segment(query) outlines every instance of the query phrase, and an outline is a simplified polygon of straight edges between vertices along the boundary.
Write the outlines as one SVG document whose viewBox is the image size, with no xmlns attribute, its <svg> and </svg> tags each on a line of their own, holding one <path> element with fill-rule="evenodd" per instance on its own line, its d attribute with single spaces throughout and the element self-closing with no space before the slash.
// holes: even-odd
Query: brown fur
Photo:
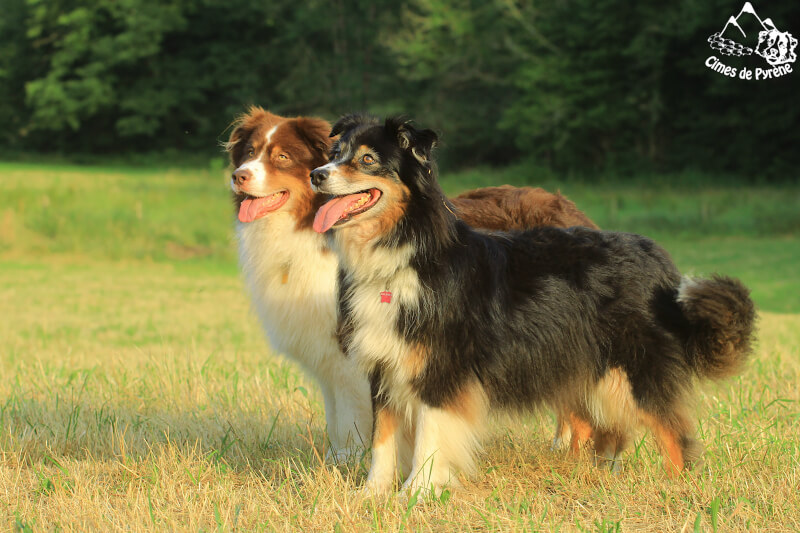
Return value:
<svg viewBox="0 0 800 533">
<path fill-rule="evenodd" d="M 427 362 L 428 353 L 423 352 L 423 349 L 420 345 L 418 348 L 409 352 L 409 356 L 403 363 L 405 370 L 410 377 L 414 378 L 420 374 L 424 369 Z"/>
<path fill-rule="evenodd" d="M 738 374 L 749 352 L 755 318 L 755 308 L 749 298 L 749 291 L 740 281 L 713 275 L 710 280 L 700 282 L 686 281 L 681 289 L 680 299 L 687 318 L 698 323 L 708 333 L 698 337 L 694 350 L 698 353 L 711 353 L 715 356 L 698 359 L 702 374 L 714 380 Z M 739 302 L 750 302 L 748 306 Z"/>
<path fill-rule="evenodd" d="M 405 211 L 400 205 L 396 204 L 385 210 L 383 216 L 374 220 L 374 224 L 368 224 L 373 230 L 371 234 L 366 238 L 365 242 L 368 242 L 378 235 L 388 234 L 390 228 L 396 226 L 401 219 Z M 397 188 L 400 194 L 407 195 L 408 191 L 404 185 L 399 185 Z"/>
<path fill-rule="evenodd" d="M 690 436 L 693 430 L 683 398 L 677 398 L 670 418 L 663 418 L 643 410 L 637 406 L 632 394 L 630 382 L 626 374 L 618 368 L 611 368 L 597 384 L 589 403 L 595 405 L 594 410 L 603 413 L 603 418 L 598 420 L 598 427 L 590 427 L 584 418 L 570 413 L 570 420 L 573 431 L 572 451 L 578 451 L 581 438 L 593 438 L 596 458 L 601 461 L 611 461 L 612 468 L 616 467 L 615 461 L 626 447 L 631 437 L 631 431 L 637 424 L 642 424 L 649 428 L 655 438 L 664 459 L 664 466 L 669 475 L 676 476 L 683 470 L 693 466 L 702 453 L 702 446 Z"/>
<path fill-rule="evenodd" d="M 539 226 L 550 226 L 561 227 L 582 226 L 594 229 L 599 229 L 585 214 L 578 210 L 574 203 L 559 193 L 551 193 L 539 188 L 522 187 L 518 188 L 507 185 L 496 187 L 489 187 L 466 192 L 451 200 L 460 218 L 473 227 L 494 230 L 522 230 Z"/>
<path fill-rule="evenodd" d="M 393 410 L 387 407 L 377 410 L 374 426 L 374 431 L 373 444 L 378 445 L 382 444 L 388 439 L 395 434 L 399 421 L 397 416 Z"/>
<path fill-rule="evenodd" d="M 291 198 L 285 207 L 294 211 L 298 229 L 310 229 L 316 212 L 324 200 L 313 193 L 308 184 L 308 176 L 311 170 L 327 162 L 327 155 L 331 142 L 328 136 L 330 129 L 329 123 L 321 119 L 304 117 L 286 118 L 275 115 L 259 107 L 252 107 L 236 120 L 234 129 L 226 146 L 233 166 L 237 167 L 250 158 L 248 148 L 252 148 L 256 157 L 260 158 L 265 166 L 270 177 L 270 184 L 275 190 L 282 189 L 288 190 Z M 233 194 L 234 206 L 237 212 L 245 196 L 241 194 Z M 275 126 L 279 126 L 272 138 L 268 147 L 266 144 L 266 135 Z M 280 159 L 281 154 L 288 156 L 288 160 Z"/>
<path fill-rule="evenodd" d="M 487 398 L 481 385 L 477 382 L 473 382 L 462 389 L 461 391 L 446 408 L 449 411 L 456 414 L 471 425 L 475 425 L 482 420 L 487 408 Z"/>
<path fill-rule="evenodd" d="M 592 436 L 592 428 L 588 421 L 574 413 L 569 413 L 569 422 L 572 428 L 572 434 L 570 444 L 570 450 L 574 453 L 578 453 L 582 444 Z"/>
<path fill-rule="evenodd" d="M 315 195 L 310 187 L 309 174 L 311 170 L 326 163 L 331 143 L 329 136 L 331 125 L 323 119 L 302 117 L 292 118 L 281 117 L 254 105 L 236 120 L 229 140 L 225 146 L 235 169 L 249 158 L 248 149 L 252 147 L 257 157 L 261 158 L 267 170 L 271 188 L 288 190 L 291 198 L 281 209 L 293 210 L 297 230 L 311 231 L 314 215 L 325 199 L 320 195 Z M 504 185 L 465 192 L 451 200 L 459 216 L 473 227 L 494 230 L 519 230 L 544 225 L 564 227 L 580 225 L 592 228 L 598 227 L 570 201 L 559 193 L 550 193 L 540 188 L 520 188 Z M 363 233 L 365 243 L 376 234 L 387 233 L 388 227 L 397 223 L 403 213 L 402 205 L 395 202 L 393 211 L 375 219 L 375 225 L 365 225 Z M 558 429 L 570 426 L 570 412 L 558 410 Z M 398 183 L 396 189 L 390 192 L 398 198 L 406 198 L 409 190 L 403 185 Z M 420 372 L 425 362 L 423 357 L 410 363 L 414 373 Z M 578 430 L 577 435 L 580 444 L 591 436 L 591 431 Z M 238 211 L 245 194 L 233 194 L 234 208 Z M 279 127 L 266 147 L 266 135 L 275 126 Z M 284 162 L 277 157 L 283 152 L 291 157 L 291 163 Z M 357 168 L 347 168 L 348 180 L 357 172 Z"/>
<path fill-rule="evenodd" d="M 262 151 L 266 133 L 273 127 L 290 119 L 275 115 L 259 107 L 253 106 L 248 109 L 248 112 L 241 115 L 233 122 L 234 129 L 225 147 L 231 156 L 231 161 L 235 166 L 244 161 L 247 153 L 246 149 L 248 144 L 246 141 L 252 139 L 252 146 L 258 152 Z"/>
<path fill-rule="evenodd" d="M 678 477 L 685 466 L 684 455 L 680 435 L 686 434 L 686 428 L 674 429 L 666 422 L 646 413 L 640 412 L 640 419 L 652 432 L 656 440 L 664 458 L 664 467 L 667 473 L 672 477 Z"/>
<path fill-rule="evenodd" d="M 598 459 L 612 460 L 617 457 L 620 452 L 626 447 L 628 436 L 624 433 L 618 430 L 596 429 L 593 433 L 595 452 Z"/>
</svg>

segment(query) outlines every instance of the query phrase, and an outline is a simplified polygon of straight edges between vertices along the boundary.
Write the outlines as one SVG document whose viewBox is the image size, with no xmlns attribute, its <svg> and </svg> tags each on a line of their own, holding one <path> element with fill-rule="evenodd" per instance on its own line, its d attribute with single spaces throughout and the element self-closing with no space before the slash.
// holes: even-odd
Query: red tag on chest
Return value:
<svg viewBox="0 0 800 533">
<path fill-rule="evenodd" d="M 392 295 L 393 294 L 389 291 L 382 291 L 380 294 L 381 299 L 381 303 L 391 303 Z"/>
</svg>

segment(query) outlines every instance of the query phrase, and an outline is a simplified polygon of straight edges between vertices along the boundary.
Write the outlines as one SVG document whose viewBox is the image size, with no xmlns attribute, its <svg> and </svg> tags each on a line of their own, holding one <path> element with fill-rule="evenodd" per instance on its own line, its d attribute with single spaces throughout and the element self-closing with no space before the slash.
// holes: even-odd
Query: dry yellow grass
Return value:
<svg viewBox="0 0 800 533">
<path fill-rule="evenodd" d="M 589 455 L 575 459 L 548 450 L 552 422 L 548 412 L 522 419 L 498 420 L 481 462 L 481 476 L 440 500 L 393 497 L 377 503 L 354 496 L 364 477 L 367 460 L 336 468 L 324 464 L 324 419 L 319 392 L 290 365 L 270 356 L 236 276 L 164 264 L 91 262 L 27 263 L 14 261 L 0 271 L 0 529 L 138 531 L 142 530 L 385 531 L 405 530 L 604 531 L 712 531 L 780 531 L 800 530 L 800 393 L 800 315 L 761 314 L 760 347 L 741 378 L 701 387 L 695 412 L 707 450 L 703 466 L 677 481 L 666 478 L 652 439 L 644 434 L 627 456 L 622 473 L 614 474 L 591 467 Z"/>
</svg>

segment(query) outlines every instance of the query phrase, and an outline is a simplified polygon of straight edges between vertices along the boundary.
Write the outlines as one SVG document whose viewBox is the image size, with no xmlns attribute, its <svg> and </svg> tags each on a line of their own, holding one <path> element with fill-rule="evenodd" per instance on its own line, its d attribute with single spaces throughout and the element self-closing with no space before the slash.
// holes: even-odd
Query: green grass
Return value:
<svg viewBox="0 0 800 533">
<path fill-rule="evenodd" d="M 201 257 L 231 259 L 230 220 L 231 209 L 225 193 L 225 180 L 221 171 L 211 178 L 209 170 L 129 169 L 13 165 L 0 165 L 0 252 L 20 252 L 30 255 L 61 253 L 77 254 L 110 259 L 169 260 Z"/>
<path fill-rule="evenodd" d="M 700 387 L 693 415 L 706 450 L 704 464 L 677 481 L 665 477 L 652 436 L 640 435 L 617 475 L 594 468 L 588 451 L 576 459 L 548 450 L 553 417 L 547 412 L 495 422 L 477 478 L 441 498 L 362 500 L 352 494 L 364 481 L 369 458 L 336 468 L 321 463 L 326 449 L 321 395 L 292 365 L 270 355 L 239 280 L 231 232 L 232 217 L 224 173 L 219 170 L 92 168 L 0 163 L 0 530 L 78 530 L 435 531 L 478 530 L 531 531 L 797 531 L 800 527 L 800 395 L 800 324 L 798 231 L 781 229 L 780 218 L 797 206 L 797 188 L 693 184 L 678 176 L 674 187 L 544 180 L 547 189 L 559 188 L 603 226 L 648 233 L 668 247 L 683 270 L 698 274 L 718 271 L 740 276 L 752 289 L 761 310 L 758 348 L 741 377 Z M 443 182 L 450 193 L 470 187 L 511 181 L 517 170 L 502 172 L 478 171 L 447 176 Z M 687 221 L 664 227 L 659 221 L 671 214 Z"/>
<path fill-rule="evenodd" d="M 26 523 L 36 530 L 64 529 L 205 530 L 238 526 L 248 531 L 333 530 L 338 522 L 343 530 L 430 530 L 597 531 L 620 524 L 623 530 L 669 531 L 690 528 L 699 519 L 702 531 L 710 530 L 715 515 L 721 530 L 796 530 L 800 525 L 800 446 L 797 431 L 800 414 L 796 384 L 800 381 L 800 315 L 762 314 L 759 348 L 741 377 L 701 387 L 694 414 L 706 449 L 704 465 L 679 481 L 666 478 L 652 437 L 640 435 L 618 475 L 593 469 L 588 451 L 577 459 L 547 450 L 553 421 L 547 412 L 495 424 L 477 478 L 444 500 L 420 499 L 415 505 L 395 496 L 384 502 L 363 502 L 351 495 L 363 482 L 368 463 L 365 459 L 337 469 L 321 464 L 326 448 L 321 397 L 293 366 L 269 356 L 236 275 L 217 272 L 201 273 L 196 264 L 79 262 L 56 259 L 0 270 L 0 471 L 0 524 Z"/>
<path fill-rule="evenodd" d="M 196 263 L 200 271 L 212 270 L 235 273 L 235 250 L 231 233 L 233 214 L 229 199 L 226 172 L 220 168 L 179 169 L 138 167 L 93 167 L 0 163 L 0 256 L 10 261 L 48 261 L 53 254 L 97 260 Z M 479 170 L 443 175 L 442 184 L 450 195 L 470 188 L 495 184 L 538 185 L 565 193 L 603 228 L 643 233 L 657 240 L 671 252 L 682 269 L 701 275 L 717 271 L 740 277 L 753 289 L 756 302 L 767 311 L 800 312 L 800 277 L 793 274 L 800 260 L 800 185 L 762 186 L 728 184 L 692 174 L 639 179 L 632 183 L 603 182 L 595 184 L 575 179 L 560 182 L 547 173 L 537 180 L 536 171 L 521 167 L 499 171 Z"/>
</svg>

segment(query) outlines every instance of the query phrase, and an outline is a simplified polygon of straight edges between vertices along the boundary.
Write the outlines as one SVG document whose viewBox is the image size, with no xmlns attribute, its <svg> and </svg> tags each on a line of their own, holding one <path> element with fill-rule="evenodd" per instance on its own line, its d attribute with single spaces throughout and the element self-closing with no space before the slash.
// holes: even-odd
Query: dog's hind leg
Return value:
<svg viewBox="0 0 800 533">
<path fill-rule="evenodd" d="M 698 462 L 703 448 L 691 435 L 693 431 L 692 425 L 685 413 L 685 409 L 680 405 L 667 416 L 661 416 L 651 413 L 642 412 L 640 418 L 651 430 L 657 442 L 664 459 L 664 468 L 670 477 L 677 477 L 685 468 L 689 468 Z"/>
<path fill-rule="evenodd" d="M 571 442 L 572 430 L 565 414 L 562 410 L 557 408 L 556 411 L 556 424 L 554 437 L 550 449 L 555 451 L 564 449 Z"/>
<path fill-rule="evenodd" d="M 571 428 L 570 451 L 574 454 L 578 454 L 582 445 L 592 437 L 593 431 L 592 427 L 589 421 L 573 412 L 569 414 L 569 424 Z"/>
<path fill-rule="evenodd" d="M 621 468 L 621 461 L 620 457 L 628 443 L 628 437 L 627 432 L 620 430 L 612 430 L 603 428 L 594 430 L 595 464 L 599 466 L 604 464 L 608 464 L 612 472 L 618 472 Z"/>
<path fill-rule="evenodd" d="M 563 398 L 559 398 L 551 404 L 556 413 L 556 423 L 555 434 L 550 449 L 556 451 L 560 450 L 567 449 L 576 454 L 580 448 L 592 435 L 592 427 L 586 416 L 580 415 L 574 410 L 574 403 Z"/>
</svg>

